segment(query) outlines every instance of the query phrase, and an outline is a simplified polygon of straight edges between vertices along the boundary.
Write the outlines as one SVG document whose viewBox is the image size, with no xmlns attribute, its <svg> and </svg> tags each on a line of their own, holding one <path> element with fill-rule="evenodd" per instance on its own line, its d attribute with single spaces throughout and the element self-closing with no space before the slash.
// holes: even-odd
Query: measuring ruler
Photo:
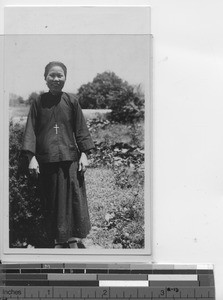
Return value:
<svg viewBox="0 0 223 300">
<path fill-rule="evenodd" d="M 33 300 L 50 299 L 112 299 L 124 300 L 127 299 L 144 299 L 148 300 L 152 299 L 187 300 L 200 299 L 215 300 L 215 291 L 213 266 L 207 265 L 192 265 L 194 266 L 147 264 L 42 264 L 2 264 L 0 267 L 0 300 L 17 299 Z"/>
</svg>

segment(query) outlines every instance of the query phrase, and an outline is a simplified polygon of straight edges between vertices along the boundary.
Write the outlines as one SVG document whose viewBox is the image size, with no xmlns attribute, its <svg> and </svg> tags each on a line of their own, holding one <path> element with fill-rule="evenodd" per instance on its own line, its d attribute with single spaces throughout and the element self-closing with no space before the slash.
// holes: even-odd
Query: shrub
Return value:
<svg viewBox="0 0 223 300">
<path fill-rule="evenodd" d="M 136 87 L 130 85 L 125 81 L 120 78 L 113 72 L 104 72 L 100 74 L 97 74 L 93 81 L 83 85 L 80 87 L 77 94 L 81 107 L 87 109 L 111 109 L 110 120 L 122 123 L 125 123 L 138 121 L 144 118 L 144 95 L 141 90 L 140 86 Z"/>
<path fill-rule="evenodd" d="M 27 175 L 26 171 L 28 163 L 25 158 L 21 156 L 21 150 L 23 131 L 23 126 L 19 124 L 13 124 L 11 121 L 10 125 L 9 148 L 9 210 L 10 232 L 10 247 L 26 247 L 30 245 L 37 247 L 46 247 L 48 242 L 43 228 L 41 206 L 39 196 L 38 198 L 37 180 Z"/>
<path fill-rule="evenodd" d="M 108 214 L 112 217 L 108 219 L 107 224 L 108 229 L 111 230 L 113 227 L 115 230 L 115 234 L 113 240 L 113 244 L 121 244 L 123 248 L 144 248 L 144 203 L 142 189 L 141 187 L 133 196 L 131 191 L 126 191 L 126 198 L 123 197 L 120 202 L 116 204 Z"/>
<path fill-rule="evenodd" d="M 144 117 L 144 99 L 143 95 L 137 94 L 135 90 L 134 91 L 134 87 L 127 85 L 125 88 L 117 92 L 110 93 L 110 97 L 112 98 L 111 105 L 110 109 L 112 110 L 110 116 L 110 120 L 122 123 L 131 123 L 142 120 Z"/>
<path fill-rule="evenodd" d="M 97 120 L 96 119 L 88 122 L 90 126 L 90 130 L 94 139 L 96 147 L 91 156 L 91 167 L 108 167 L 113 169 L 115 176 L 117 186 L 124 188 L 130 188 L 144 184 L 144 157 L 143 124 L 140 123 L 127 126 L 112 122 Z"/>
</svg>

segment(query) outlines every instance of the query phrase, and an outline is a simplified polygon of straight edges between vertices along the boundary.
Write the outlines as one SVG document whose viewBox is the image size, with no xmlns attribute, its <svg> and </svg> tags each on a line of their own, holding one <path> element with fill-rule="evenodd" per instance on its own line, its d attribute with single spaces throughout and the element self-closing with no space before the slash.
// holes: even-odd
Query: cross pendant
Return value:
<svg viewBox="0 0 223 300">
<path fill-rule="evenodd" d="M 57 135 L 58 133 L 58 131 L 57 131 L 59 128 L 56 123 L 55 126 L 52 128 L 55 128 L 56 132 Z"/>
</svg>

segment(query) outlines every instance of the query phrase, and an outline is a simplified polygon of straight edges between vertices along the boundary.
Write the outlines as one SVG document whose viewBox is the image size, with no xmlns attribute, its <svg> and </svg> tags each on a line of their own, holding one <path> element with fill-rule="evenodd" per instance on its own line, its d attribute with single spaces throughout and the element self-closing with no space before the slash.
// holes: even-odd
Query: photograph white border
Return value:
<svg viewBox="0 0 223 300">
<path fill-rule="evenodd" d="M 152 142 L 151 101 L 152 77 L 150 71 L 150 78 L 148 78 L 148 88 L 146 91 L 146 99 L 150 99 L 146 105 L 145 126 L 146 157 L 145 188 L 145 222 L 150 234 L 149 238 L 145 239 L 145 249 L 116 250 L 116 249 L 93 250 L 84 249 L 84 255 L 81 249 L 65 249 L 54 249 L 52 254 L 52 249 L 25 249 L 9 248 L 9 234 L 6 234 L 8 230 L 9 213 L 8 200 L 8 151 L 9 147 L 8 142 L 8 104 L 4 103 L 3 117 L 4 121 L 3 125 L 5 138 L 4 140 L 5 144 L 3 159 L 4 164 L 3 193 L 4 206 L 2 211 L 4 211 L 2 230 L 2 251 L 1 258 L 3 262 L 33 262 L 37 261 L 46 262 L 77 262 L 84 261 L 93 262 L 97 261 L 104 262 L 112 261 L 119 262 L 144 262 L 151 258 L 152 240 L 152 207 L 151 203 L 152 179 L 152 153 L 151 148 Z M 68 26 L 73 33 L 90 34 L 88 33 L 97 34 L 146 34 L 151 35 L 150 28 L 150 7 L 127 7 L 112 7 L 113 11 L 116 15 L 114 24 L 114 14 L 110 14 L 111 7 L 87 7 L 89 8 L 78 7 L 5 7 L 5 35 L 12 34 L 58 34 L 58 30 L 63 34 L 67 33 L 67 25 L 63 28 L 55 27 L 54 23 L 46 25 L 45 14 L 35 11 L 38 9 L 45 11 L 47 16 L 49 12 L 57 11 L 63 9 L 65 11 L 73 9 L 78 10 L 78 15 L 89 15 L 98 17 L 96 22 L 93 17 L 88 27 L 80 18 L 74 18 L 74 22 L 73 26 Z M 27 14 L 27 9 L 35 10 L 34 19 L 36 15 L 40 21 L 36 26 L 30 26 L 30 21 L 29 16 L 32 15 L 32 19 L 34 14 Z M 21 22 L 9 22 L 18 15 Z M 122 23 L 117 20 L 117 14 L 121 21 L 124 17 L 126 22 Z M 44 28 L 54 28 L 50 31 L 46 32 Z M 134 20 L 141 20 L 141 23 L 134 22 Z M 22 15 L 16 13 L 18 8 Z M 66 18 L 66 14 L 62 14 L 62 18 Z M 102 23 L 109 25 L 101 26 Z M 103 8 L 103 14 L 100 13 Z M 119 25 L 123 23 L 124 27 Z M 148 230 L 144 231 L 148 234 Z M 85 12 L 81 14 L 80 11 Z M 100 15 L 101 20 L 98 19 Z"/>
</svg>

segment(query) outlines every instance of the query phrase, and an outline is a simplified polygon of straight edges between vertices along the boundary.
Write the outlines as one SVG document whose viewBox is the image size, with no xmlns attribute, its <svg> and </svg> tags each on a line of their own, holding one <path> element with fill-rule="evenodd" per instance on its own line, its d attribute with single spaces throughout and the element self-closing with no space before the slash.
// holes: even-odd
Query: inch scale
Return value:
<svg viewBox="0 0 223 300">
<path fill-rule="evenodd" d="M 0 267 L 0 300 L 17 299 L 31 300 L 52 299 L 70 299 L 85 300 L 90 299 L 133 300 L 141 299 L 152 300 L 164 299 L 185 300 L 201 299 L 211 300 L 215 300 L 215 291 L 213 266 L 207 265 L 175 265 L 141 264 L 137 265 L 123 264 L 64 264 L 9 264 L 5 265 L 3 263 Z"/>
</svg>

